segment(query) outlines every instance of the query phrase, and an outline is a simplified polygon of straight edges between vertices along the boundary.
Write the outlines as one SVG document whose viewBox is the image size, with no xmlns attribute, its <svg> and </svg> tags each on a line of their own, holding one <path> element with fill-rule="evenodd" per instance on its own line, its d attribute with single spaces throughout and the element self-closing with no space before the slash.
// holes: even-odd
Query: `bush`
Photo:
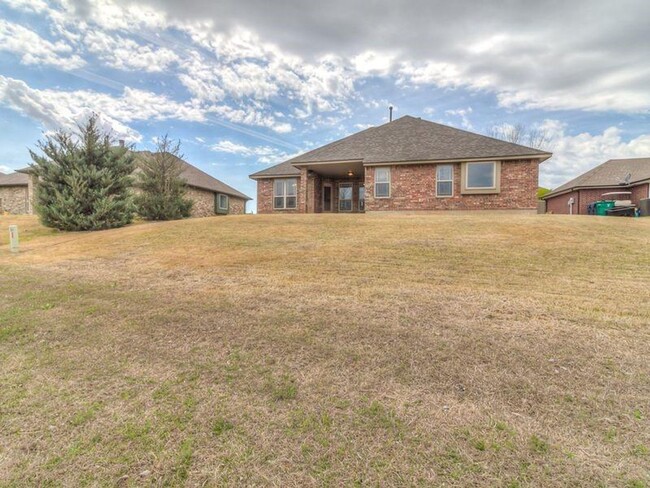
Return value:
<svg viewBox="0 0 650 488">
<path fill-rule="evenodd" d="M 79 133 L 59 131 L 37 144 L 43 155 L 29 151 L 34 163 L 31 167 L 34 175 L 38 178 L 35 188 L 36 203 L 35 208 L 43 225 L 61 230 L 72 231 L 97 230 L 121 227 L 130 223 L 133 217 L 133 207 L 131 191 L 131 176 L 134 167 L 132 155 L 126 147 L 112 147 L 110 137 L 97 127 L 97 118 L 94 114 L 84 126 L 78 126 Z"/>
<path fill-rule="evenodd" d="M 174 144 L 166 135 L 158 140 L 157 149 L 154 153 L 140 154 L 137 165 L 138 169 L 137 186 L 139 193 L 136 198 L 136 206 L 138 214 L 146 220 L 172 220 L 190 217 L 193 201 L 186 197 L 186 182 L 181 177 L 183 169 L 182 157 L 180 153 L 180 141 Z"/>
</svg>

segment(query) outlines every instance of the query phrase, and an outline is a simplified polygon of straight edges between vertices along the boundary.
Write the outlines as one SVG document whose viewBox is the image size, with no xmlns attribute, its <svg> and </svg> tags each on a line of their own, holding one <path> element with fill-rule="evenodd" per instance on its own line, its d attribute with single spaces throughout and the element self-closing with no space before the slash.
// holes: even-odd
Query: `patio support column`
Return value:
<svg viewBox="0 0 650 488">
<path fill-rule="evenodd" d="M 300 168 L 300 182 L 298 196 L 298 211 L 301 213 L 307 213 L 308 211 L 307 207 L 308 189 L 308 169 L 304 168 Z"/>
</svg>

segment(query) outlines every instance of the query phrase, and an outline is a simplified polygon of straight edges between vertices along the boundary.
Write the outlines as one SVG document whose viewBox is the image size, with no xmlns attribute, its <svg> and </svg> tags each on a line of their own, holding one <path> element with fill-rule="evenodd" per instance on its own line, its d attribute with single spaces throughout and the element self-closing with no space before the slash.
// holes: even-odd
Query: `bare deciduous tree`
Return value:
<svg viewBox="0 0 650 488">
<path fill-rule="evenodd" d="M 494 126 L 487 130 L 487 135 L 494 138 L 531 147 L 536 149 L 549 150 L 552 143 L 553 138 L 547 130 L 534 127 L 528 127 L 520 122 L 514 125 L 505 124 Z"/>
</svg>

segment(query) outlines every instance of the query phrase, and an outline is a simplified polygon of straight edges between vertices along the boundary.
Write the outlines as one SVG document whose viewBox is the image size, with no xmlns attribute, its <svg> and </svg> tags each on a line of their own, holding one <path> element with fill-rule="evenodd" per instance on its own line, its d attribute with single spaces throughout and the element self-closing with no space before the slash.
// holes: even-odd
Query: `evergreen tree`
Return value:
<svg viewBox="0 0 650 488">
<path fill-rule="evenodd" d="M 110 137 L 99 129 L 97 115 L 92 115 L 84 126 L 78 125 L 79 132 L 75 134 L 61 130 L 37 144 L 43 155 L 30 151 L 34 164 L 30 166 L 38 179 L 35 188 L 36 203 L 35 207 L 42 223 L 46 226 L 68 231 L 97 230 L 120 227 L 129 224 L 133 217 L 133 208 L 131 187 L 132 183 L 131 175 L 134 168 L 133 157 L 127 147 L 112 147 Z"/>
<path fill-rule="evenodd" d="M 137 187 L 140 191 L 136 198 L 136 206 L 138 214 L 146 220 L 171 220 L 189 217 L 191 212 L 193 201 L 186 197 L 187 186 L 185 180 L 180 177 L 183 171 L 182 158 L 180 151 L 180 141 L 174 142 L 166 135 L 158 139 L 156 151 L 149 154 L 142 154 L 138 159 Z"/>
</svg>

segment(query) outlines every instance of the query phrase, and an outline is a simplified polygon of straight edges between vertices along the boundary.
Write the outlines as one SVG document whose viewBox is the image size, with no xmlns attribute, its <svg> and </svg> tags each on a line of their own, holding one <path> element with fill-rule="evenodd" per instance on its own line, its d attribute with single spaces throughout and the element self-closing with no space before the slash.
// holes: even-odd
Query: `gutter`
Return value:
<svg viewBox="0 0 650 488">
<path fill-rule="evenodd" d="M 628 188 L 639 185 L 639 184 L 650 183 L 650 178 L 646 179 L 640 180 L 623 185 L 618 184 L 600 185 L 587 185 L 577 186 L 562 190 L 558 192 L 552 192 L 548 193 L 541 198 L 542 200 L 546 200 L 554 197 L 563 195 L 570 192 L 580 190 L 595 189 L 618 188 Z"/>
</svg>

